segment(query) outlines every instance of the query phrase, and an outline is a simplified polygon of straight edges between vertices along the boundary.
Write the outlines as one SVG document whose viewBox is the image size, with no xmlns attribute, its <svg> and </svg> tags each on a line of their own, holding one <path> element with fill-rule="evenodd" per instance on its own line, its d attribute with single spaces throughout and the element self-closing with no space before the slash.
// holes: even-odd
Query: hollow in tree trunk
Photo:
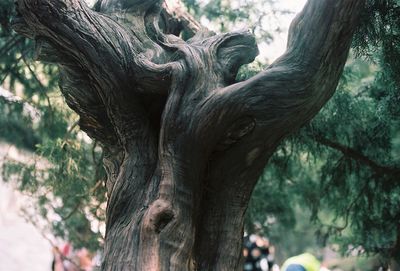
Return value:
<svg viewBox="0 0 400 271">
<path fill-rule="evenodd" d="M 159 0 L 99 0 L 92 10 L 81 0 L 17 0 L 16 5 L 18 15 L 14 21 L 14 29 L 23 35 L 36 40 L 38 60 L 58 63 L 61 76 L 60 87 L 67 103 L 80 117 L 80 127 L 91 137 L 101 143 L 106 154 L 104 164 L 107 171 L 108 202 L 103 270 L 172 270 L 176 271 L 197 270 L 241 270 L 241 253 L 244 215 L 254 186 L 269 158 L 283 138 L 311 119 L 333 94 L 344 66 L 359 13 L 365 0 L 310 0 L 291 25 L 287 50 L 281 57 L 254 77 L 242 82 L 236 82 L 235 78 L 240 66 L 253 61 L 258 51 L 253 35 L 246 31 L 218 34 L 205 30 L 178 6 L 172 6 Z M 182 30 L 193 36 L 185 41 L 177 36 Z"/>
</svg>

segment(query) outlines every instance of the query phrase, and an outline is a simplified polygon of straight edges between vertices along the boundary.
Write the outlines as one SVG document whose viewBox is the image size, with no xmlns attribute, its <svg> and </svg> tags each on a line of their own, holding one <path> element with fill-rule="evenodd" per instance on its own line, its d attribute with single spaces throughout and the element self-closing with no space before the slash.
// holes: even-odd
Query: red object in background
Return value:
<svg viewBox="0 0 400 271">
<path fill-rule="evenodd" d="M 68 256 L 71 250 L 71 245 L 68 243 L 64 244 L 64 245 L 62 249 L 62 252 L 63 256 Z"/>
</svg>

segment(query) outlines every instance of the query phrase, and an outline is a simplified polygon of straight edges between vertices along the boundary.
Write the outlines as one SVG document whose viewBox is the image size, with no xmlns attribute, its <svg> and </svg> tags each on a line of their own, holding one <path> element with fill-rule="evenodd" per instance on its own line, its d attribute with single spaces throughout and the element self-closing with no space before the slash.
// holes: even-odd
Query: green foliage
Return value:
<svg viewBox="0 0 400 271">
<path fill-rule="evenodd" d="M 375 0 L 369 0 L 363 17 L 361 26 L 354 40 L 354 47 L 359 55 L 371 57 L 374 53 L 379 55 L 379 61 L 383 71 L 378 77 L 379 84 L 372 94 L 378 96 L 379 100 L 383 100 L 387 103 L 386 107 L 392 115 L 399 117 L 400 110 L 398 106 L 400 99 L 400 2 L 397 0 L 389 0 L 385 1 Z"/>
<path fill-rule="evenodd" d="M 33 124 L 30 115 L 24 112 L 24 107 L 23 103 L 17 102 L 10 102 L 5 98 L 0 96 L 0 134 L 3 139 L 9 142 L 27 149 L 33 150 L 35 146 L 39 141 L 38 137 L 34 130 Z"/>
<path fill-rule="evenodd" d="M 270 43 L 273 39 L 272 32 L 279 31 L 281 30 L 270 26 L 275 24 L 270 22 L 272 20 L 277 21 L 275 16 L 278 14 L 287 13 L 288 11 L 276 9 L 275 0 L 240 0 L 236 1 L 216 0 L 197 1 L 193 0 L 185 0 L 183 1 L 190 12 L 198 19 L 207 24 L 206 26 L 217 32 L 224 32 L 245 28 L 250 30 L 256 37 L 259 42 L 263 42 Z"/>
<path fill-rule="evenodd" d="M 306 249 L 307 245 L 300 246 L 285 243 L 291 228 L 295 229 L 294 222 L 304 221 L 308 209 L 310 213 L 309 231 L 315 231 L 319 244 L 323 246 L 330 243 L 339 243 L 343 253 L 350 253 L 353 248 L 363 247 L 359 252 L 363 254 L 378 254 L 387 258 L 399 258 L 400 198 L 398 181 L 400 177 L 400 136 L 399 115 L 400 81 L 399 44 L 400 9 L 398 1 L 369 1 L 363 16 L 361 25 L 355 37 L 353 45 L 355 56 L 350 57 L 335 95 L 319 114 L 305 127 L 282 143 L 273 157 L 255 189 L 248 213 L 248 225 L 254 220 L 264 222 L 265 230 L 277 246 L 294 254 L 300 253 Z M 254 74 L 251 70 L 242 72 L 241 80 Z M 284 204 L 285 208 L 277 211 Z"/>
<path fill-rule="evenodd" d="M 329 209 L 335 214 L 336 220 L 342 219 L 349 225 L 347 232 L 343 233 L 341 229 L 334 231 L 337 240 L 346 245 L 361 245 L 366 252 L 379 253 L 385 256 L 398 258 L 400 254 L 397 247 L 400 234 L 399 227 L 400 210 L 399 189 L 398 181 L 400 177 L 400 157 L 398 152 L 399 144 L 398 140 L 400 128 L 399 124 L 400 72 L 400 65 L 399 61 L 400 53 L 399 41 L 400 37 L 400 10 L 399 1 L 369 1 L 367 7 L 362 24 L 354 42 L 355 49 L 358 54 L 366 57 L 375 64 L 370 72 L 376 76 L 372 82 L 369 75 L 357 73 L 351 65 L 345 73 L 343 82 L 334 98 L 315 120 L 311 124 L 311 129 L 317 127 L 316 133 L 322 135 L 351 148 L 356 152 L 352 155 L 336 151 L 336 159 L 331 153 L 327 158 L 329 162 L 322 168 L 321 189 L 326 192 L 320 202 L 321 206 Z M 331 116 L 335 107 L 341 115 L 342 121 L 335 121 Z M 322 121 L 326 126 L 320 129 Z M 336 166 L 331 162 L 336 161 Z"/>
<path fill-rule="evenodd" d="M 36 199 L 38 204 L 38 211 L 44 219 L 48 221 L 54 235 L 70 241 L 77 247 L 83 246 L 92 250 L 98 249 L 102 241 L 100 229 L 101 223 L 105 220 L 105 206 L 106 198 L 104 184 L 104 178 L 105 174 L 101 166 L 102 156 L 95 144 L 89 144 L 70 135 L 71 139 L 65 139 L 47 140 L 37 146 L 37 152 L 39 156 L 47 159 L 40 159 L 29 165 L 13 161 L 9 161 L 3 168 L 3 176 L 6 181 L 17 176 L 20 190 Z M 99 222 L 100 224 L 92 226 L 93 221 Z"/>
<path fill-rule="evenodd" d="M 355 248 L 362 247 L 361 253 L 366 254 L 377 253 L 385 257 L 398 257 L 399 253 L 398 249 L 400 208 L 400 190 L 398 182 L 400 175 L 400 156 L 398 155 L 400 130 L 397 111 L 393 107 L 392 100 L 398 86 L 396 79 L 391 77 L 393 71 L 390 65 L 385 65 L 384 48 L 374 48 L 375 52 L 367 57 L 371 62 L 350 59 L 336 93 L 331 100 L 317 116 L 305 127 L 284 142 L 271 160 L 271 163 L 255 192 L 266 182 L 275 182 L 275 186 L 281 187 L 281 193 L 288 194 L 287 203 L 292 206 L 298 205 L 311 209 L 311 221 L 322 245 L 331 242 L 340 243 L 343 253 L 348 253 L 350 247 Z M 294 182 L 296 189 L 291 189 Z M 264 212 L 270 212 L 267 208 Z"/>
<path fill-rule="evenodd" d="M 37 203 L 36 212 L 41 215 L 40 219 L 27 215 L 27 218 L 37 225 L 41 225 L 43 221 L 47 221 L 47 226 L 40 227 L 45 233 L 52 232 L 54 236 L 71 242 L 78 248 L 83 246 L 93 251 L 99 249 L 102 243 L 102 234 L 100 230 L 104 227 L 106 194 L 104 185 L 105 173 L 101 165 L 102 151 L 99 147 L 80 132 L 76 132 L 77 117 L 66 105 L 58 89 L 58 74 L 55 66 L 33 61 L 34 43 L 18 35 L 10 30 L 10 20 L 13 13 L 14 0 L 0 1 L 0 85 L 21 99 L 0 96 L 0 138 L 17 146 L 36 152 L 37 158 L 27 164 L 12 160 L 8 160 L 3 167 L 2 173 L 4 181 L 16 179 L 20 190 L 31 197 Z"/>
</svg>

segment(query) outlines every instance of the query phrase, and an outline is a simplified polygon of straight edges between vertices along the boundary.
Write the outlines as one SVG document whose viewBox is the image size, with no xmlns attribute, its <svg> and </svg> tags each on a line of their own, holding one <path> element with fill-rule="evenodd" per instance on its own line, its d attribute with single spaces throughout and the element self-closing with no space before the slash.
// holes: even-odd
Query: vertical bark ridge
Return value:
<svg viewBox="0 0 400 271">
<path fill-rule="evenodd" d="M 172 74 L 172 83 L 170 93 L 163 112 L 161 132 L 159 142 L 159 165 L 161 176 L 158 197 L 149 207 L 144 217 L 142 231 L 146 242 L 153 244 L 148 252 L 159 250 L 145 266 L 157 266 L 162 270 L 192 270 L 194 266 L 192 260 L 192 249 L 194 244 L 195 226 L 200 206 L 200 202 L 203 186 L 201 182 L 206 166 L 206 158 L 213 145 L 207 146 L 201 141 L 209 142 L 202 136 L 211 137 L 207 130 L 203 132 L 198 130 L 196 111 L 199 102 L 207 98 L 210 92 L 225 85 L 224 74 L 220 68 L 218 49 L 236 46 L 239 41 L 233 45 L 223 42 L 229 39 L 243 39 L 246 43 L 250 36 L 247 33 L 243 34 L 237 33 L 231 36 L 227 35 L 213 37 L 203 43 L 199 43 L 195 46 L 184 43 L 168 45 L 176 48 L 176 53 L 182 57 L 174 67 Z M 225 64 L 239 66 L 238 62 L 250 61 L 249 57 L 245 58 L 238 58 L 232 57 L 233 60 Z M 253 36 L 249 46 L 254 52 L 252 60 L 257 52 Z M 205 82 L 204 78 L 209 78 Z"/>
</svg>

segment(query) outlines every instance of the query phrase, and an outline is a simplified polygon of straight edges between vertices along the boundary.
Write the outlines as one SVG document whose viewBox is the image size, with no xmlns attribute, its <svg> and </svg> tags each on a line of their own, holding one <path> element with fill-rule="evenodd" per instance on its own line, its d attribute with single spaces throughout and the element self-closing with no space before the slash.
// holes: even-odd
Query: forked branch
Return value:
<svg viewBox="0 0 400 271">
<path fill-rule="evenodd" d="M 256 181 L 276 147 L 283 138 L 313 117 L 333 94 L 344 66 L 360 11 L 365 0 L 310 0 L 291 26 L 287 52 L 264 71 L 246 81 L 234 84 L 236 75 L 240 66 L 253 61 L 258 52 L 254 37 L 248 32 L 242 31 L 219 35 L 201 33 L 186 41 L 176 36 L 164 34 L 159 28 L 161 0 L 100 0 L 96 6 L 97 12 L 91 10 L 79 0 L 17 0 L 26 28 L 21 24 L 17 28 L 22 34 L 34 33 L 37 39 L 50 46 L 38 51 L 48 56 L 53 49 L 57 52 L 54 60 L 60 64 L 64 75 L 63 92 L 70 106 L 80 114 L 86 129 L 92 137 L 99 139 L 108 150 L 105 162 L 109 175 L 109 195 L 104 270 L 239 270 L 244 214 Z M 136 249 L 131 244 L 135 244 L 142 249 Z"/>
</svg>

